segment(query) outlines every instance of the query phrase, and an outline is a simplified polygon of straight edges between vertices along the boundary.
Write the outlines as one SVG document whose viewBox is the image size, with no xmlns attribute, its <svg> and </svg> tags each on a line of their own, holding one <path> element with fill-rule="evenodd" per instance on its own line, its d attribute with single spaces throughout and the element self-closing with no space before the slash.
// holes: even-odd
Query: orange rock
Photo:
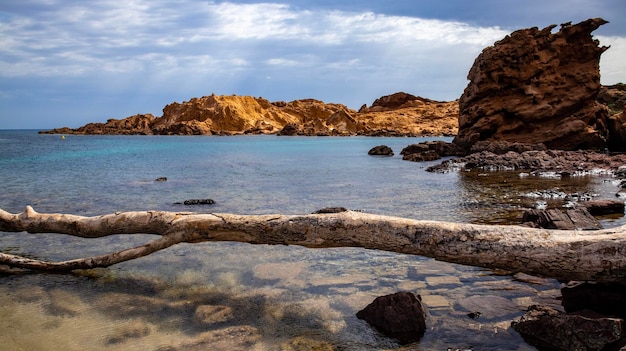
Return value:
<svg viewBox="0 0 626 351">
<path fill-rule="evenodd" d="M 459 131 L 454 143 L 467 150 L 478 141 L 506 141 L 516 143 L 544 143 L 548 148 L 569 150 L 584 149 L 604 149 L 606 145 L 608 108 L 596 101 L 600 88 L 599 58 L 608 47 L 600 47 L 598 41 L 592 38 L 591 32 L 607 22 L 599 18 L 587 20 L 575 25 L 563 24 L 558 32 L 552 34 L 553 25 L 541 30 L 534 28 L 518 30 L 484 50 L 477 58 L 468 75 L 470 81 L 460 100 Z"/>
</svg>

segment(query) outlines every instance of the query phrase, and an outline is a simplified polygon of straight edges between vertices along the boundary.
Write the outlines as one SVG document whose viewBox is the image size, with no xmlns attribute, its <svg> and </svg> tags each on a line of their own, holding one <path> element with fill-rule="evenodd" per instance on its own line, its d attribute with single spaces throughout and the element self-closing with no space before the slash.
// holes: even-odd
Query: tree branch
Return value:
<svg viewBox="0 0 626 351">
<path fill-rule="evenodd" d="M 626 226 L 596 231 L 564 231 L 526 228 L 519 226 L 481 225 L 416 220 L 348 211 L 334 214 L 286 215 L 259 215 L 205 214 L 151 211 L 124 212 L 92 217 L 86 217 L 63 214 L 40 214 L 28 207 L 21 214 L 13 214 L 0 210 L 0 232 L 61 233 L 86 238 L 92 238 L 118 234 L 144 233 L 161 235 L 161 238 L 143 246 L 106 255 L 63 262 L 44 262 L 3 254 L 0 258 L 0 262 L 13 267 L 49 270 L 67 270 L 107 266 L 149 254 L 180 242 L 233 241 L 257 244 L 276 244 L 297 245 L 314 248 L 335 247 L 358 247 L 425 256 L 448 262 L 527 273 L 564 280 L 585 280 L 626 282 Z"/>
</svg>

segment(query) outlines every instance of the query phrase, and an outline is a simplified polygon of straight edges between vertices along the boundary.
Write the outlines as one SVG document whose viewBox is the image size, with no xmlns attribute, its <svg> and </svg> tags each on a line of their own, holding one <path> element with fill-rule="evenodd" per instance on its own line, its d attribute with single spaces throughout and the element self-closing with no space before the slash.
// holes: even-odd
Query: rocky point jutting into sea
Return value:
<svg viewBox="0 0 626 351">
<path fill-rule="evenodd" d="M 60 128 L 42 133 L 73 134 L 123 134 L 168 135 L 222 135 L 255 134 L 303 135 L 315 136 L 326 135 L 420 136 L 443 135 L 451 136 L 457 134 L 458 101 L 440 102 L 401 92 L 379 98 L 370 106 L 363 105 L 358 112 L 342 104 L 326 103 L 313 99 L 271 102 L 261 97 L 241 96 L 221 96 L 213 95 L 197 98 L 181 103 L 174 102 L 164 107 L 162 117 L 155 117 L 150 114 L 141 114 L 121 119 L 110 119 L 105 123 L 91 123 L 76 129 Z"/>
<path fill-rule="evenodd" d="M 530 172 L 554 172 L 562 178 L 599 169 L 626 178 L 626 156 L 610 153 L 626 151 L 626 112 L 624 108 L 624 84 L 604 88 L 600 84 L 599 62 L 601 54 L 608 49 L 592 38 L 591 32 L 608 22 L 596 17 L 577 24 L 563 23 L 557 32 L 554 26 L 518 30 L 484 50 L 476 59 L 468 75 L 469 83 L 458 102 L 438 102 L 403 93 L 398 93 L 378 99 L 370 106 L 363 106 L 358 112 L 339 104 L 328 104 L 312 99 L 287 102 L 270 102 L 264 99 L 245 96 L 208 96 L 166 106 L 161 117 L 138 115 L 119 120 L 112 119 L 105 123 L 92 123 L 78 129 L 60 128 L 49 133 L 106 134 L 215 134 L 344 135 L 455 135 L 453 147 L 445 148 L 435 143 L 403 150 L 404 157 L 411 160 L 423 160 L 420 155 L 408 158 L 407 154 L 429 153 L 428 158 L 439 151 L 464 157 L 446 161 L 435 170 L 478 168 L 489 170 L 523 169 Z M 609 307 L 623 305 L 626 288 L 621 281 L 601 284 L 570 282 L 562 289 L 564 311 L 544 306 L 529 306 L 528 314 L 513 323 L 513 327 L 530 343 L 542 349 L 568 350 L 573 349 L 616 350 L 626 345 L 625 316 L 624 310 Z M 623 267 L 605 267 L 608 273 L 622 274 Z M 624 256 L 618 248 L 605 255 Z M 404 318 L 402 309 L 399 315 L 384 317 L 398 320 Z M 421 299 L 408 296 L 411 305 Z M 476 311 L 471 318 L 480 316 L 480 311 Z M 398 335 L 392 329 L 388 335 Z M 423 329 L 415 332 L 421 336 Z"/>
</svg>

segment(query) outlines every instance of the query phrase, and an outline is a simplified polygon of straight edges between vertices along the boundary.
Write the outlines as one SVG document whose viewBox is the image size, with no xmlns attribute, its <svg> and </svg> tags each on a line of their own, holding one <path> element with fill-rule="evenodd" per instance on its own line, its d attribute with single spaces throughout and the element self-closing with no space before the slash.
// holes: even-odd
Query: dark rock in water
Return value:
<svg viewBox="0 0 626 351">
<path fill-rule="evenodd" d="M 624 214 L 625 209 L 625 205 L 623 201 L 617 200 L 596 200 L 592 201 L 580 202 L 578 206 L 583 206 L 592 215 L 596 216 L 612 214 Z"/>
<path fill-rule="evenodd" d="M 547 149 L 545 145 L 540 143 L 538 144 L 533 144 L 513 142 L 503 141 L 479 141 L 472 145 L 470 149 L 470 153 L 475 153 L 479 152 L 486 151 L 499 155 L 503 155 L 511 151 L 522 154 L 523 152 L 532 151 L 546 151 Z"/>
<path fill-rule="evenodd" d="M 511 327 L 520 333 L 526 341 L 541 350 L 605 350 L 619 342 L 624 336 L 624 320 L 615 318 L 591 318 L 576 314 L 566 314 L 548 307 L 535 305 L 528 308 L 528 312 L 517 321 L 512 322 Z"/>
<path fill-rule="evenodd" d="M 454 156 L 459 155 L 461 150 L 454 144 L 443 141 L 430 141 L 416 144 L 412 144 L 407 146 L 401 151 L 401 155 L 405 156 L 416 153 L 420 153 L 428 151 L 432 151 L 436 152 L 439 156 L 443 157 L 448 156 Z"/>
<path fill-rule="evenodd" d="M 215 204 L 215 201 L 212 199 L 188 199 L 190 200 L 186 200 L 181 204 L 188 205 L 211 205 Z M 174 204 L 180 204 L 182 203 L 178 202 Z"/>
<path fill-rule="evenodd" d="M 155 179 L 156 182 L 160 182 L 167 181 L 167 177 L 160 177 Z"/>
<path fill-rule="evenodd" d="M 436 160 L 441 158 L 439 154 L 433 150 L 429 150 L 424 152 L 414 153 L 403 156 L 403 160 L 415 162 L 420 162 L 431 161 Z"/>
<path fill-rule="evenodd" d="M 533 227 L 538 227 L 548 229 L 571 230 L 595 230 L 602 229 L 601 223 L 596 219 L 584 208 L 578 208 L 576 209 L 562 211 L 558 209 L 546 209 L 542 210 L 536 209 L 527 210 L 523 215 L 522 222 L 525 225 Z"/>
<path fill-rule="evenodd" d="M 374 155 L 389 156 L 393 156 L 394 154 L 393 150 L 389 147 L 385 145 L 379 145 L 369 150 L 368 155 Z"/>
<path fill-rule="evenodd" d="M 424 335 L 426 328 L 426 313 L 420 296 L 409 292 L 400 292 L 376 298 L 372 303 L 356 314 L 358 318 L 364 320 L 385 335 L 396 339 L 402 344 L 406 344 L 418 341 Z"/>
<path fill-rule="evenodd" d="M 328 208 L 323 208 L 317 211 L 313 212 L 313 214 L 327 214 L 344 212 L 349 211 L 347 208 L 343 207 L 326 207 Z"/>
<path fill-rule="evenodd" d="M 502 170 L 529 170 L 536 173 L 545 172 L 556 172 L 562 175 L 569 174 L 584 174 L 584 172 L 592 172 L 597 169 L 603 169 L 616 172 L 626 163 L 626 154 L 610 155 L 603 153 L 587 151 L 537 150 L 533 151 L 524 151 L 520 153 L 513 151 L 509 151 L 504 154 L 499 154 L 489 151 L 482 151 L 451 160 L 446 160 L 436 167 L 431 167 L 426 171 L 437 172 L 444 172 L 460 168 L 470 169 L 474 168 L 493 171 Z"/>
<path fill-rule="evenodd" d="M 590 310 L 604 315 L 622 318 L 626 318 L 626 286 L 621 284 L 611 283 L 585 282 L 569 282 L 566 286 L 561 289 L 562 299 L 562 305 L 566 312 L 571 313 L 586 310 Z"/>
<path fill-rule="evenodd" d="M 402 150 L 400 154 L 404 156 L 407 155 L 417 153 L 425 152 L 430 150 L 428 146 L 424 143 L 420 143 L 418 144 L 413 144 L 409 145 L 403 149 Z"/>
</svg>

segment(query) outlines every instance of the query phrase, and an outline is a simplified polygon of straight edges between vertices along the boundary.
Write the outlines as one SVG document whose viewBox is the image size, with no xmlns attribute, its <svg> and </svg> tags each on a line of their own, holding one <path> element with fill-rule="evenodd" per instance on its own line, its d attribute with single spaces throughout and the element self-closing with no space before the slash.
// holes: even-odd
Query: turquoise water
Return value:
<svg viewBox="0 0 626 351">
<path fill-rule="evenodd" d="M 414 217 L 433 218 L 444 216 L 443 220 L 464 220 L 463 214 L 441 210 L 450 208 L 448 201 L 454 201 L 458 188 L 456 175 L 431 174 L 423 171 L 424 165 L 399 162 L 399 158 L 379 158 L 366 155 L 370 148 L 384 142 L 399 152 L 404 146 L 422 139 L 394 138 L 387 139 L 355 138 L 249 136 L 226 137 L 98 136 L 68 136 L 63 141 L 59 135 L 35 135 L 31 132 L 9 133 L 0 134 L 0 175 L 4 188 L 0 201 L 5 210 L 21 211 L 28 203 L 40 211 L 61 211 L 82 214 L 99 214 L 113 211 L 152 209 L 175 210 L 173 203 L 192 198 L 213 198 L 217 204 L 209 209 L 196 208 L 200 211 L 248 213 L 308 213 L 327 206 L 341 206 L 378 213 L 396 214 Z M 168 182 L 153 182 L 157 177 L 167 177 Z M 433 198 L 442 203 L 433 206 Z"/>
<path fill-rule="evenodd" d="M 429 310 L 429 330 L 421 341 L 408 347 L 413 350 L 444 350 L 450 348 L 474 348 L 478 350 L 533 350 L 509 326 L 511 320 L 520 316 L 528 305 L 537 302 L 558 305 L 559 283 L 548 279 L 533 283 L 482 269 L 444 263 L 420 257 L 357 249 L 311 249 L 228 243 L 182 244 L 137 260 L 81 274 L 53 275 L 36 274 L 0 277 L 0 345 L 11 345 L 11 350 L 142 350 L 211 349 L 298 350 L 305 343 L 342 350 L 375 350 L 400 348 L 392 340 L 382 337 L 353 315 L 377 296 L 406 290 L 421 294 Z M 488 174 L 473 172 L 434 174 L 424 170 L 436 162 L 416 163 L 401 161 L 400 150 L 411 143 L 447 138 L 295 137 L 259 136 L 78 136 L 40 135 L 33 131 L 0 131 L 0 208 L 15 213 L 32 204 L 36 211 L 96 215 L 118 211 L 157 210 L 261 214 L 270 213 L 303 214 L 325 207 L 341 206 L 372 213 L 456 222 L 515 223 L 524 208 L 532 207 L 537 198 L 526 196 L 529 192 L 558 188 L 565 192 L 591 192 L 608 198 L 616 190 L 610 179 L 586 177 L 565 180 L 520 178 L 516 173 Z M 155 237 L 148 235 L 125 235 L 89 240 L 49 234 L 0 233 L 0 251 L 55 260 L 101 254 L 141 244 Z M 218 306 L 231 312 L 220 321 L 197 322 L 203 306 Z M 389 145 L 397 154 L 392 158 L 367 156 L 368 149 L 381 144 Z M 194 198 L 212 198 L 216 205 L 188 207 L 174 203 Z M 605 227 L 624 224 L 623 217 L 602 220 Z M 469 319 L 466 314 L 478 309 L 484 312 L 480 320 Z M 154 182 L 157 177 L 167 177 L 167 182 Z"/>
</svg>

